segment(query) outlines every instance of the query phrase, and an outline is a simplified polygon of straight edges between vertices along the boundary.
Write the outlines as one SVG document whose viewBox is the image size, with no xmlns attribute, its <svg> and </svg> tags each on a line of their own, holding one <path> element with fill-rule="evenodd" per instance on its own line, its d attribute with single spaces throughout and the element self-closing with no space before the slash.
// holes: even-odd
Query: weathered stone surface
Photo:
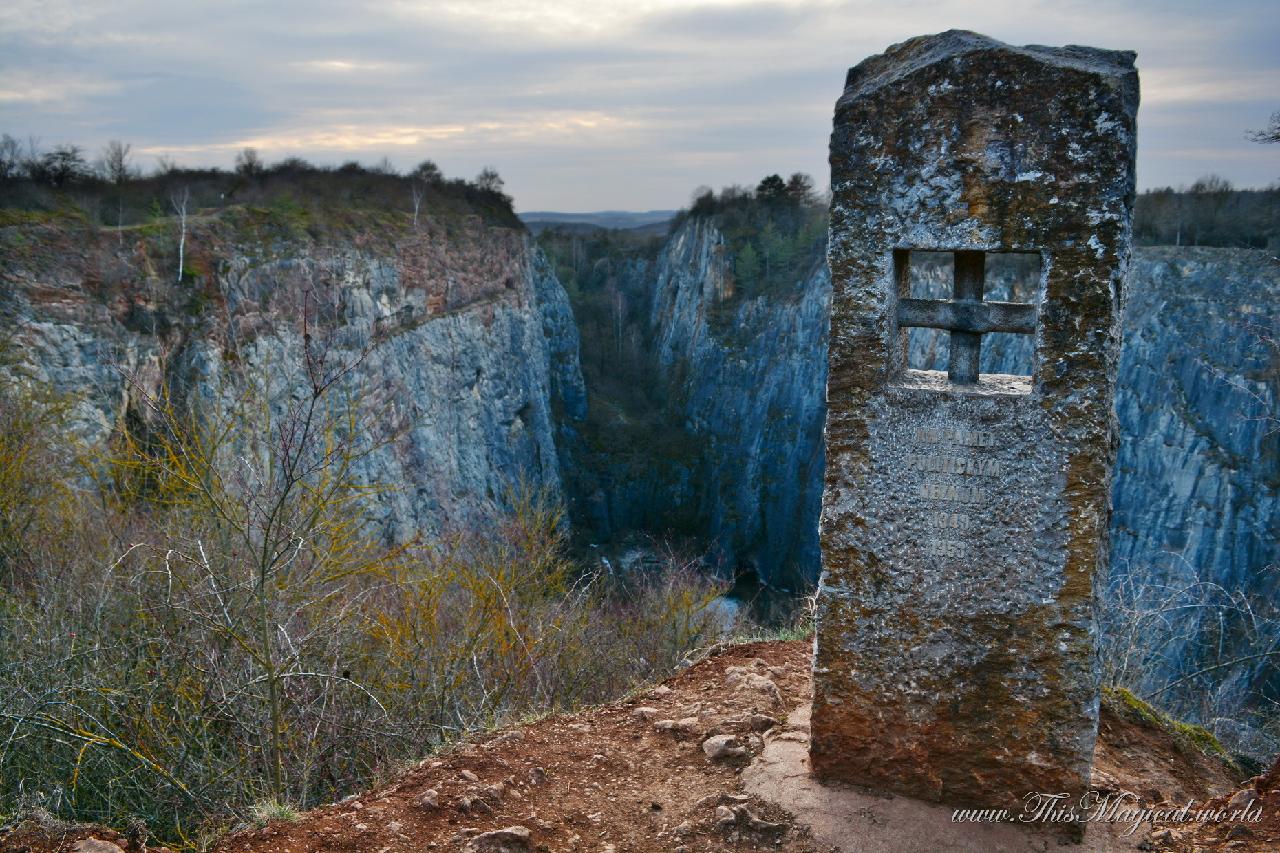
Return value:
<svg viewBox="0 0 1280 853">
<path fill-rule="evenodd" d="M 837 108 L 831 146 L 833 200 L 830 253 L 833 287 L 825 481 L 821 534 L 823 566 L 816 641 L 812 765 L 819 777 L 853 781 L 952 804 L 1016 808 L 1027 791 L 1081 791 L 1086 788 L 1097 723 L 1098 680 L 1093 579 L 1106 562 L 1109 482 L 1114 440 L 1112 401 L 1121 287 L 1129 256 L 1137 86 L 1132 54 L 1081 48 L 1012 47 L 972 33 L 951 32 L 904 42 L 852 69 Z M 1040 259 L 1032 376 L 984 375 L 969 385 L 908 367 L 898 308 L 907 288 L 904 250 L 1035 253 Z"/>
<path fill-rule="evenodd" d="M 231 225 L 228 215 L 200 222 L 188 235 L 192 251 L 209 258 L 209 274 L 202 289 L 158 275 L 140 242 L 132 251 L 109 233 L 36 227 L 4 229 L 0 237 L 0 310 L 4 331 L 13 331 L 17 358 L 3 370 L 71 396 L 71 429 L 90 443 L 101 441 L 121 424 L 145 411 L 140 397 L 164 387 L 197 409 L 213 415 L 231 410 L 250 382 L 266 382 L 273 406 L 288 400 L 302 376 L 301 305 L 312 289 L 335 301 L 326 356 L 332 364 L 354 364 L 347 385 L 362 395 L 373 442 L 388 422 L 404 426 L 400 437 L 357 461 L 352 474 L 361 482 L 381 486 L 365 507 L 370 520 L 392 542 L 482 526 L 500 514 L 510 490 L 522 482 L 560 497 L 562 466 L 585 408 L 576 330 L 567 298 L 542 254 L 524 233 L 470 222 L 452 230 L 425 218 L 419 229 L 375 227 L 348 238 L 264 240 Z"/>
<path fill-rule="evenodd" d="M 1275 600 L 1280 582 L 1266 567 L 1280 562 L 1280 540 L 1271 532 L 1280 529 L 1280 463 L 1274 413 L 1280 410 L 1273 349 L 1266 340 L 1276 334 L 1275 305 L 1280 304 L 1280 266 L 1263 250 L 1171 246 L 1135 248 L 1128 272 L 1115 405 L 1120 433 L 1113 483 L 1109 580 L 1100 594 L 1104 604 L 1148 609 L 1189 602 L 1193 593 L 1178 601 L 1170 590 L 1219 587 L 1261 602 Z M 1246 631 L 1221 634 L 1217 609 L 1187 606 L 1169 613 L 1165 636 L 1176 638 L 1141 674 L 1137 689 L 1143 696 L 1188 673 L 1224 660 L 1241 659 L 1239 666 L 1214 670 L 1218 719 L 1202 716 L 1203 685 L 1194 680 L 1161 694 L 1161 701 L 1180 718 L 1204 723 L 1232 750 L 1251 755 L 1257 739 L 1231 719 L 1269 677 L 1266 660 L 1248 659 L 1253 639 Z M 1011 334 L 982 350 L 983 363 L 991 372 L 1026 374 L 1031 370 L 1033 341 Z M 912 330 L 913 366 L 946 369 L 946 342 L 918 338 Z M 950 281 L 935 275 L 921 290 L 938 298 L 950 292 Z M 1146 635 L 1143 642 L 1158 643 L 1165 638 Z M 1265 763 L 1276 752 L 1263 750 Z"/>
<path fill-rule="evenodd" d="M 517 825 L 480 834 L 468 842 L 464 849 L 468 853 L 526 853 L 533 849 L 530 839 L 531 835 L 530 830 L 526 827 Z"/>
</svg>

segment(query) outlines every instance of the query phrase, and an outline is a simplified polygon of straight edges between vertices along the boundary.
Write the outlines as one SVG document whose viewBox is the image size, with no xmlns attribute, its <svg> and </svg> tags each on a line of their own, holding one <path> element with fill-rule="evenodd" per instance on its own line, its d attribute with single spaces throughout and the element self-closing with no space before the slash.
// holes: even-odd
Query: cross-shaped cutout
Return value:
<svg viewBox="0 0 1280 853">
<path fill-rule="evenodd" d="M 973 384 L 978 382 L 982 335 L 991 332 L 1008 332 L 1020 334 L 1034 334 L 1038 308 L 1034 304 L 992 301 L 983 301 L 986 255 L 984 251 L 966 250 L 954 252 L 954 275 L 953 298 L 949 300 L 901 297 L 898 304 L 897 319 L 899 328 L 924 327 L 945 330 L 951 334 L 947 377 L 954 383 Z M 894 253 L 899 282 L 907 282 L 910 251 L 900 250 Z"/>
</svg>

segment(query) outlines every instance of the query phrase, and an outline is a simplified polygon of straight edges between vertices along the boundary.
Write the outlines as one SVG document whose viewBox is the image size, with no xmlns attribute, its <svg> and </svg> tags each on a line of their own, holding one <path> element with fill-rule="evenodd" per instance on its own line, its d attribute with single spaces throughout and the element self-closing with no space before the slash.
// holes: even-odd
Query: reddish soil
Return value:
<svg viewBox="0 0 1280 853">
<path fill-rule="evenodd" d="M 428 759 L 392 783 L 333 805 L 312 810 L 295 823 L 276 823 L 230 835 L 217 844 L 216 853 L 418 853 L 422 851 L 591 851 L 595 853 L 666 853 L 765 849 L 801 853 L 828 853 L 781 808 L 743 794 L 741 770 L 783 726 L 767 731 L 809 700 L 809 643 L 799 641 L 738 645 L 702 661 L 659 686 L 618 703 L 501 732 Z M 1104 708 L 1094 778 L 1097 789 L 1136 791 L 1146 802 L 1230 801 L 1238 784 L 1224 764 L 1178 744 L 1168 732 L 1117 716 Z M 1155 830 L 1143 847 L 1158 850 L 1280 850 L 1280 778 L 1272 791 L 1263 778 L 1250 784 L 1265 791 L 1262 823 L 1239 822 Z M 129 849 L 125 839 L 107 830 L 77 829 L 60 836 L 29 824 L 0 837 L 0 849 L 36 853 L 72 853 L 77 841 L 92 835 Z M 513 825 L 528 829 L 529 843 L 472 838 Z M 714 760 L 704 752 L 703 740 L 718 734 L 735 735 L 726 755 Z"/>
</svg>

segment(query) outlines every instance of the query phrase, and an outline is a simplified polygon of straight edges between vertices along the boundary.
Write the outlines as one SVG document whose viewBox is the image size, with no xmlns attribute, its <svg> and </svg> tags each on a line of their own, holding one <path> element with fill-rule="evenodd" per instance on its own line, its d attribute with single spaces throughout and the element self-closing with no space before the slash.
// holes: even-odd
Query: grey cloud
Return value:
<svg viewBox="0 0 1280 853">
<path fill-rule="evenodd" d="M 767 172 L 809 171 L 823 184 L 830 112 L 848 65 L 909 35 L 966 25 L 1012 42 L 1083 43 L 1136 48 L 1149 80 L 1204 84 L 1173 99 L 1150 98 L 1140 114 L 1140 185 L 1188 183 L 1210 167 L 1244 186 L 1270 183 L 1280 172 L 1280 151 L 1244 141 L 1244 129 L 1260 126 L 1280 103 L 1214 97 L 1221 86 L 1277 72 L 1280 25 L 1264 3 L 1240 1 L 1214 7 L 1151 0 L 1125 5 L 1007 0 L 975 9 L 959 2 L 894 6 L 874 2 L 751 3 L 722 7 L 680 2 L 655 13 L 595 12 L 591 27 L 532 28 L 439 13 L 427 4 L 326 2 L 178 4 L 136 0 L 122 12 L 73 4 L 28 26 L 11 10 L 0 33 L 0 130 L 96 147 L 110 137 L 125 138 L 140 148 L 187 150 L 181 161 L 229 164 L 236 141 L 262 138 L 268 159 L 293 153 L 326 162 L 387 156 L 403 167 L 432 156 L 451 174 L 471 175 L 486 163 L 498 166 L 521 207 L 546 209 L 657 208 L 682 204 L 698 184 L 752 183 Z M 18 71 L 65 86 L 67 97 L 57 101 L 4 97 L 4 77 Z"/>
</svg>

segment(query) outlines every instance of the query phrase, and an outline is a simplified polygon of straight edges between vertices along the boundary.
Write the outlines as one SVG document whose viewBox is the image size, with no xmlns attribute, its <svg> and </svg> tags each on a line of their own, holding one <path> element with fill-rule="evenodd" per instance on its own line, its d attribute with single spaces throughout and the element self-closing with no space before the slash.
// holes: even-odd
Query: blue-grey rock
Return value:
<svg viewBox="0 0 1280 853">
<path fill-rule="evenodd" d="M 118 252 L 113 238 L 85 234 L 85 252 L 48 263 L 62 235 L 33 234 L 50 244 L 30 265 L 13 256 L 2 267 L 7 293 L 5 317 L 20 344 L 19 358 L 7 370 L 72 396 L 72 430 L 91 443 L 102 441 L 130 415 L 146 409 L 141 398 L 167 387 L 188 408 L 213 417 L 231 410 L 251 382 L 262 382 L 276 414 L 306 385 L 301 320 L 304 303 L 312 314 L 329 318 L 310 327 L 329 371 L 351 364 L 340 391 L 358 393 L 364 440 L 380 440 L 395 426 L 391 440 L 359 459 L 352 473 L 358 482 L 379 487 L 366 502 L 367 518 L 395 542 L 491 523 L 522 485 L 563 498 L 559 441 L 567 446 L 586 407 L 575 330 L 565 294 L 536 245 L 521 232 L 472 224 L 451 234 L 428 226 L 392 236 L 394 244 L 375 247 L 300 239 L 272 243 L 228 242 L 218 222 L 188 238 L 195 245 L 218 243 L 218 269 L 205 288 L 214 294 L 201 312 L 182 310 L 193 286 L 159 279 L 147 265 Z M 97 283 L 110 265 L 124 268 L 118 289 L 103 295 Z"/>
<path fill-rule="evenodd" d="M 822 425 L 826 367 L 827 315 L 830 303 L 830 277 L 823 259 L 814 256 L 786 290 L 748 297 L 726 298 L 726 275 L 729 269 L 722 236 L 709 219 L 690 219 L 672 235 L 657 264 L 650 324 L 657 364 L 670 380 L 673 407 L 699 448 L 691 477 L 704 533 L 721 561 L 739 569 L 750 567 L 765 581 L 794 588 L 805 576 L 812 577 L 818 558 L 817 523 L 823 465 Z"/>
</svg>

